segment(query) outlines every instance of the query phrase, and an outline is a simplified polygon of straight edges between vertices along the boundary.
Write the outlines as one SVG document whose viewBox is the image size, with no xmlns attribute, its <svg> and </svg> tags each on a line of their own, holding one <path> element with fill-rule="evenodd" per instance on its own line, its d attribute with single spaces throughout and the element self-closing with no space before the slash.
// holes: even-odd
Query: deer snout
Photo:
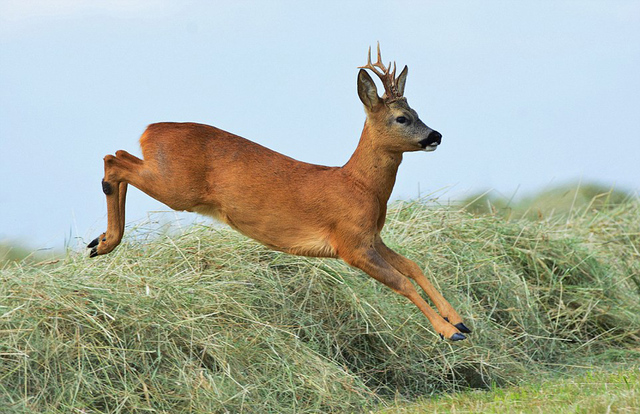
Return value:
<svg viewBox="0 0 640 414">
<path fill-rule="evenodd" d="M 434 144 L 439 145 L 441 142 L 442 137 L 441 133 L 440 133 L 436 131 L 433 131 L 429 134 L 428 139 L 431 139 Z"/>
<path fill-rule="evenodd" d="M 434 151 L 441 142 L 442 136 L 439 132 L 433 130 L 429 132 L 426 138 L 420 141 L 419 143 L 423 149 L 423 150 L 428 151 Z"/>
</svg>

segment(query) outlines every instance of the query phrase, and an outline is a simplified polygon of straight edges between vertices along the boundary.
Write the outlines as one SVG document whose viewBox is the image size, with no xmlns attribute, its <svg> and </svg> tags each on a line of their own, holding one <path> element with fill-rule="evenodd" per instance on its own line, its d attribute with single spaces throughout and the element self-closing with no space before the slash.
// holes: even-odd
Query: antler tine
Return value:
<svg viewBox="0 0 640 414">
<path fill-rule="evenodd" d="M 383 71 L 385 75 L 388 74 L 388 73 L 390 66 L 387 69 L 384 65 L 382 61 L 380 47 L 379 42 L 377 42 L 377 61 L 374 65 L 378 67 Z"/>
<path fill-rule="evenodd" d="M 396 71 L 396 64 L 394 60 L 393 65 L 393 71 L 391 74 L 391 61 L 386 68 L 382 61 L 379 42 L 377 43 L 377 62 L 372 63 L 371 58 L 371 45 L 368 50 L 368 60 L 366 65 L 358 67 L 364 69 L 369 69 L 377 75 L 381 80 L 385 89 L 385 97 L 392 100 L 396 98 L 400 97 L 397 88 L 395 75 Z"/>
<path fill-rule="evenodd" d="M 379 45 L 378 43 L 378 61 L 374 64 L 372 64 L 371 59 L 371 47 L 369 47 L 368 54 L 368 61 L 366 65 L 357 68 L 369 69 L 373 71 L 376 75 L 382 79 L 388 73 L 381 61 Z M 377 68 L 383 69 L 381 73 Z"/>
<path fill-rule="evenodd" d="M 379 68 L 383 71 L 382 75 L 388 75 L 390 68 L 391 62 L 388 67 L 385 67 L 382 60 L 379 42 L 377 42 L 377 62 L 372 66 L 375 66 Z"/>
</svg>

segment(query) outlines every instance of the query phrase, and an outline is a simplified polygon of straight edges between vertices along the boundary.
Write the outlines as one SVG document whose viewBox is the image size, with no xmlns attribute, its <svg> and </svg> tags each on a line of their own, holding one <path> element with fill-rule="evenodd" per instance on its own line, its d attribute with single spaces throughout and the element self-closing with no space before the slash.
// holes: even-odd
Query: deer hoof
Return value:
<svg viewBox="0 0 640 414">
<path fill-rule="evenodd" d="M 449 339 L 452 341 L 457 341 L 466 339 L 466 338 L 463 334 L 459 333 L 454 333 Z M 444 340 L 444 336 L 441 334 L 439 334 L 440 338 L 443 340 Z"/>
<path fill-rule="evenodd" d="M 466 339 L 466 337 L 461 333 L 455 333 L 455 334 L 450 337 L 452 338 L 448 338 L 452 341 L 457 341 Z"/>
<path fill-rule="evenodd" d="M 454 325 L 460 332 L 465 333 L 471 333 L 472 331 L 461 322 L 459 323 Z"/>
<path fill-rule="evenodd" d="M 90 242 L 87 246 L 87 248 L 93 248 L 99 244 L 100 237 L 96 237 L 95 239 Z"/>
<path fill-rule="evenodd" d="M 467 333 L 471 333 L 472 331 L 461 322 L 454 325 L 460 332 Z M 448 317 L 444 317 L 443 319 L 448 322 L 450 322 L 449 321 Z"/>
</svg>

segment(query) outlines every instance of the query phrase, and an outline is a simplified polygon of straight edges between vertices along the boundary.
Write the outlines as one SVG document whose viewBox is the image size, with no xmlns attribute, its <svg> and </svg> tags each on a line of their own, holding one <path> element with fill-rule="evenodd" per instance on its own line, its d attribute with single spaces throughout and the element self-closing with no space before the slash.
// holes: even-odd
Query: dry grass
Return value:
<svg viewBox="0 0 640 414">
<path fill-rule="evenodd" d="M 10 413 L 247 412 L 352 412 L 427 395 L 521 383 L 535 375 L 580 366 L 638 358 L 640 333 L 640 208 L 637 200 L 595 211 L 576 211 L 559 221 L 509 221 L 497 216 L 474 216 L 451 208 L 429 207 L 420 202 L 398 204 L 390 210 L 384 236 L 388 244 L 418 262 L 475 331 L 466 342 L 442 342 L 416 307 L 360 272 L 334 260 L 307 259 L 273 252 L 229 230 L 197 226 L 178 236 L 157 235 L 144 241 L 134 234 L 111 254 L 94 260 L 74 251 L 58 263 L 40 264 L 12 263 L 0 270 L 0 406 Z"/>
</svg>

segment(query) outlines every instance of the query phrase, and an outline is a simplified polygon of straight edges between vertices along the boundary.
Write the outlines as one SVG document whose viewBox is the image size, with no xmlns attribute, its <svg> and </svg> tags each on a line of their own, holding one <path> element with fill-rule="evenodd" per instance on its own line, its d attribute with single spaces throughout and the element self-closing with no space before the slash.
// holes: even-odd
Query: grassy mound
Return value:
<svg viewBox="0 0 640 414">
<path fill-rule="evenodd" d="M 475 216 L 448 208 L 431 208 L 419 202 L 401 203 L 390 209 L 384 236 L 387 244 L 419 263 L 474 331 L 467 341 L 452 343 L 440 340 L 424 317 L 410 302 L 340 261 L 303 258 L 272 252 L 232 231 L 198 226 L 179 236 L 158 236 L 144 242 L 132 237 L 110 255 L 89 260 L 84 253 L 72 253 L 58 263 L 6 264 L 0 272 L 0 405 L 7 412 L 191 412 L 357 412 L 394 399 L 410 399 L 439 392 L 514 384 L 536 375 L 573 365 L 640 357 L 640 204 L 633 200 L 622 205 L 573 215 L 569 221 L 507 221 L 499 216 Z"/>
<path fill-rule="evenodd" d="M 498 214 L 510 218 L 520 218 L 524 217 L 536 220 L 541 218 L 560 217 L 565 217 L 585 208 L 596 209 L 606 208 L 613 204 L 622 204 L 631 198 L 630 194 L 618 189 L 593 183 L 577 183 L 560 185 L 527 197 L 504 196 L 493 190 L 469 197 L 464 204 L 467 210 L 476 214 Z"/>
</svg>

